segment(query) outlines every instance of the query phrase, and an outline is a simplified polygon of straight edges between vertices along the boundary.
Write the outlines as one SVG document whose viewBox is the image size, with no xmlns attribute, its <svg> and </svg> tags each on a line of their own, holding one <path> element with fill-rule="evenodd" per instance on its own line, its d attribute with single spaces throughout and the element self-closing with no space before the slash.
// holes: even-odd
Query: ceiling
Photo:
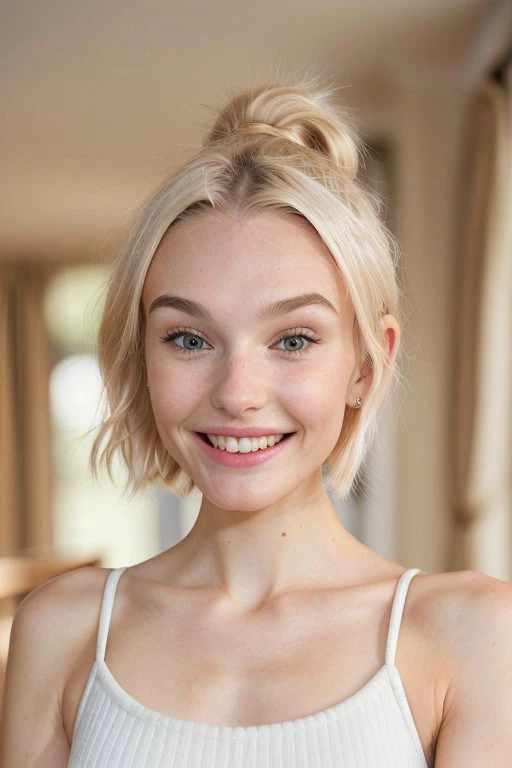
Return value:
<svg viewBox="0 0 512 768">
<path fill-rule="evenodd" d="M 86 258 L 103 253 L 129 220 L 130 213 L 169 168 L 197 148 L 210 116 L 207 108 L 221 105 L 230 93 L 264 80 L 267 74 L 318 74 L 342 87 L 341 97 L 361 117 L 363 133 L 374 132 L 373 116 L 392 107 L 398 72 L 448 70 L 462 60 L 494 3 L 489 0 L 329 0 L 245 3 L 235 0 L 140 1 L 130 0 L 0 0 L 0 83 L 3 105 L 0 156 L 2 175 L 0 218 L 0 258 Z"/>
</svg>

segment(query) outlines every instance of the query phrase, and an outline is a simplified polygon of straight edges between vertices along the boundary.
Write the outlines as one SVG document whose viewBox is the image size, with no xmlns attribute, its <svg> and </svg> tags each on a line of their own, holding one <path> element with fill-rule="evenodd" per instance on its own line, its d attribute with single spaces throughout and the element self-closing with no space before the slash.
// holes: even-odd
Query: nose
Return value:
<svg viewBox="0 0 512 768">
<path fill-rule="evenodd" d="M 213 374 L 211 397 L 212 403 L 216 408 L 224 410 L 235 416 L 250 408 L 261 409 L 268 400 L 268 387 L 265 370 L 261 360 L 249 359 L 250 351 L 246 354 L 233 355 L 226 361 L 221 363 L 217 372 Z"/>
</svg>

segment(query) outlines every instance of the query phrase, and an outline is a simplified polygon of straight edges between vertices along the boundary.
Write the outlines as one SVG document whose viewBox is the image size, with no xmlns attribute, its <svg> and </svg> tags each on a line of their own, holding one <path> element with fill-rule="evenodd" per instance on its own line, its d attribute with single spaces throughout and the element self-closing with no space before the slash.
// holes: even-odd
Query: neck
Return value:
<svg viewBox="0 0 512 768">
<path fill-rule="evenodd" d="M 212 504 L 204 496 L 195 524 L 187 536 L 173 549 L 175 560 L 178 564 L 180 585 L 214 590 L 213 597 L 228 603 L 235 609 L 254 611 L 284 592 L 309 590 L 339 583 L 343 568 L 348 578 L 368 550 L 344 528 L 327 494 L 322 490 L 305 497 L 282 500 L 271 507 L 249 512 L 222 509 Z"/>
</svg>

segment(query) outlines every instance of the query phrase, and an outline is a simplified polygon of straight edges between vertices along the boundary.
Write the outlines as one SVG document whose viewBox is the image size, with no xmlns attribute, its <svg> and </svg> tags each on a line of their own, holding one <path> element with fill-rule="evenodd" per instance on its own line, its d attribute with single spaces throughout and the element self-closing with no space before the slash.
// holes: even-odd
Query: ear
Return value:
<svg viewBox="0 0 512 768">
<path fill-rule="evenodd" d="M 385 341 L 387 353 L 386 358 L 386 366 L 389 367 L 393 364 L 399 347 L 401 334 L 399 325 L 396 319 L 391 314 L 386 314 L 380 318 L 379 322 Z M 359 369 L 355 371 L 354 377 L 348 391 L 349 397 L 348 405 L 352 405 L 358 394 L 364 401 L 371 384 L 373 371 L 371 361 L 364 359 L 361 363 Z"/>
<path fill-rule="evenodd" d="M 397 320 L 390 314 L 386 314 L 380 319 L 379 323 L 386 340 L 387 355 L 386 360 L 386 364 L 389 368 L 393 365 L 399 348 L 401 335 L 401 330 Z"/>
</svg>

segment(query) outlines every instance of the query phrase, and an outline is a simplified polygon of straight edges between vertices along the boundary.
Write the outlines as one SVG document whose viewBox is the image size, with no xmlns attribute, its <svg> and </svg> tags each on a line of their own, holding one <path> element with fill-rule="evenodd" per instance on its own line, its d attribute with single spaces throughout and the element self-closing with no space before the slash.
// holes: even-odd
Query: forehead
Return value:
<svg viewBox="0 0 512 768">
<path fill-rule="evenodd" d="M 146 311 L 150 302 L 157 296 L 167 290 L 192 298 L 204 297 L 206 304 L 209 297 L 248 301 L 266 295 L 278 298 L 302 292 L 319 291 L 340 310 L 349 299 L 341 274 L 330 252 L 313 226 L 302 217 L 288 212 L 272 211 L 248 217 L 242 217 L 233 212 L 212 211 L 197 214 L 171 228 L 158 247 L 147 274 L 143 294 L 143 300 Z"/>
</svg>

